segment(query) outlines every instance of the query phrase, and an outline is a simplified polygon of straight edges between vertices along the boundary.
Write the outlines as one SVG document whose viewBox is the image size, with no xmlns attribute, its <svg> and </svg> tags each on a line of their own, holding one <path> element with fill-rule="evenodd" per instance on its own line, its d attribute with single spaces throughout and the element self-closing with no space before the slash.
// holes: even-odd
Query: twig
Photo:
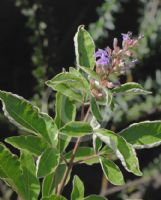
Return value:
<svg viewBox="0 0 161 200">
<path fill-rule="evenodd" d="M 59 195 L 61 194 L 63 190 L 67 179 L 73 166 L 73 162 L 78 148 L 81 140 L 81 138 L 80 136 L 77 140 L 73 150 L 71 158 L 68 164 L 67 169 L 62 180 L 62 181 L 58 187 L 58 189 L 57 194 Z M 90 107 L 89 107 L 85 116 L 84 115 L 84 102 L 82 103 L 81 116 L 81 121 L 86 121 L 88 117 L 90 109 Z"/>
<path fill-rule="evenodd" d="M 75 165 L 83 163 L 85 161 L 87 161 L 102 155 L 103 155 L 105 154 L 101 152 L 101 153 L 96 154 L 83 158 L 85 159 L 79 160 L 73 163 L 73 165 Z"/>
<path fill-rule="evenodd" d="M 90 111 L 90 105 L 89 107 L 83 121 L 87 121 Z"/>
<path fill-rule="evenodd" d="M 66 166 L 69 166 L 69 163 L 64 156 L 65 155 L 60 155 L 62 160 L 65 162 Z"/>
<path fill-rule="evenodd" d="M 157 175 L 150 177 L 145 177 L 132 181 L 130 181 L 126 184 L 122 186 L 114 187 L 110 189 L 109 189 L 100 195 L 105 196 L 107 196 L 117 192 L 125 190 L 129 188 L 130 187 L 137 187 L 142 184 L 145 184 L 153 180 L 154 179 L 161 179 L 161 175 L 157 176 L 159 175 L 155 176 Z"/>
<path fill-rule="evenodd" d="M 62 181 L 59 187 L 58 186 L 58 190 L 57 194 L 60 195 L 62 192 L 64 188 L 66 181 L 71 170 L 73 165 L 73 163 L 77 149 L 79 145 L 80 141 L 81 138 L 78 138 L 78 139 L 73 150 L 73 152 L 71 158 L 69 162 L 68 167 L 66 171 Z"/>
</svg>

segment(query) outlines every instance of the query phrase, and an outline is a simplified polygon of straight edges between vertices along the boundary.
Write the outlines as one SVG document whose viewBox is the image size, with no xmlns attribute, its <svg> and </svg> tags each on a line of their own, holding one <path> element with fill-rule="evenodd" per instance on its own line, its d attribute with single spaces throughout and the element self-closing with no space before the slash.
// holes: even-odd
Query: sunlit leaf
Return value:
<svg viewBox="0 0 161 200">
<path fill-rule="evenodd" d="M 77 101 L 82 102 L 83 98 L 83 94 L 87 92 L 88 92 L 89 88 L 89 84 L 84 83 L 83 79 L 80 77 L 75 75 L 75 74 L 68 72 L 64 72 L 66 73 L 61 73 L 56 76 L 52 79 L 46 82 L 47 85 L 53 89 L 59 92 L 68 97 Z"/>
<path fill-rule="evenodd" d="M 60 131 L 63 135 L 64 134 L 68 136 L 75 137 L 80 137 L 82 136 L 91 134 L 93 130 L 91 126 L 88 123 L 84 122 L 76 121 L 74 122 L 70 122 L 65 125 L 65 126 L 60 129 Z"/>
<path fill-rule="evenodd" d="M 161 144 L 161 121 L 157 120 L 159 121 L 146 121 L 138 123 L 133 124 L 128 127 L 120 132 L 119 135 L 120 135 L 124 138 L 136 148 L 151 148 L 155 146 L 157 146 Z"/>
<path fill-rule="evenodd" d="M 39 194 L 40 187 L 38 181 L 35 176 L 35 167 L 32 159 L 30 155 L 23 154 L 20 161 L 19 161 L 18 157 L 12 154 L 4 145 L 0 144 L 0 178 L 10 185 L 14 191 L 15 191 L 25 200 L 37 200 L 37 198 Z M 27 158 L 28 159 L 29 159 L 27 164 L 25 164 Z M 32 185 L 29 184 L 33 181 Z M 21 160 L 21 164 L 20 162 Z"/>
<path fill-rule="evenodd" d="M 32 154 L 39 155 L 43 154 L 42 153 L 48 145 L 42 140 L 42 138 L 35 136 L 30 135 L 26 136 L 16 136 L 10 137 L 5 139 L 6 142 L 10 144 L 16 148 L 18 148 L 18 149 L 27 151 Z"/>
<path fill-rule="evenodd" d="M 44 140 L 51 144 L 55 146 L 57 142 L 57 135 L 58 133 L 57 128 L 52 118 L 50 117 L 46 114 L 40 112 L 38 108 L 34 106 L 29 102 L 23 98 L 17 95 L 8 92 L 0 91 L 0 99 L 2 100 L 4 113 L 9 120 L 20 128 L 26 131 L 34 134 L 44 138 Z"/>
<path fill-rule="evenodd" d="M 143 174 L 140 171 L 139 166 L 138 159 L 136 155 L 135 151 L 132 146 L 131 144 L 127 143 L 125 139 L 124 138 L 109 130 L 103 129 L 97 129 L 99 130 L 95 130 L 95 134 L 105 143 L 114 151 L 116 155 L 121 161 L 126 170 L 133 173 L 139 176 Z"/>
<path fill-rule="evenodd" d="M 112 184 L 116 185 L 120 185 L 124 184 L 124 179 L 122 173 L 119 168 L 113 161 L 105 159 L 106 158 L 100 158 L 100 162 L 104 173 L 106 177 Z"/>
<path fill-rule="evenodd" d="M 84 164 L 91 165 L 97 163 L 99 163 L 99 159 L 98 156 L 94 156 L 96 155 L 94 149 L 90 147 L 79 147 L 76 152 L 74 161 L 76 162 L 79 161 L 83 161 L 80 163 L 86 163 Z M 65 154 L 65 157 L 68 161 L 71 158 L 72 152 L 71 150 L 70 152 L 69 152 Z M 84 158 L 88 158 L 92 157 L 93 156 L 95 157 L 88 160 L 84 160 Z"/>
<path fill-rule="evenodd" d="M 84 197 L 84 187 L 83 183 L 78 176 L 75 175 L 73 179 L 73 187 L 71 195 L 71 200 L 78 200 Z"/>
<path fill-rule="evenodd" d="M 77 66 L 82 66 L 87 67 L 93 69 L 95 65 L 95 60 L 94 56 L 95 52 L 95 46 L 92 38 L 88 32 L 84 29 L 84 26 L 80 26 L 79 25 L 78 30 L 74 38 L 75 50 Z"/>
<path fill-rule="evenodd" d="M 96 153 L 101 149 L 102 145 L 102 141 L 94 134 L 93 135 L 93 147 Z"/>
<path fill-rule="evenodd" d="M 68 200 L 66 198 L 62 196 L 52 195 L 48 197 L 43 197 L 42 200 Z"/>
</svg>

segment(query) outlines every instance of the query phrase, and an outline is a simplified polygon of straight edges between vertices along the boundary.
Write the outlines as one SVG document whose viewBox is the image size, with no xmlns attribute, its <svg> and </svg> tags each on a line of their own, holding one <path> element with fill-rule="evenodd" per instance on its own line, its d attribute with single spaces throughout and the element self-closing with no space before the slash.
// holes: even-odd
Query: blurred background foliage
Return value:
<svg viewBox="0 0 161 200">
<path fill-rule="evenodd" d="M 74 65 L 74 54 L 73 37 L 79 24 L 84 24 L 94 38 L 97 48 L 104 48 L 109 45 L 112 46 L 112 41 L 113 37 L 118 37 L 121 44 L 121 37 L 120 33 L 125 33 L 132 30 L 134 37 L 142 33 L 144 36 L 135 52 L 138 58 L 138 62 L 135 68 L 124 77 L 120 77 L 122 81 L 137 81 L 143 84 L 146 90 L 151 90 L 152 94 L 145 97 L 131 95 L 115 97 L 117 104 L 113 113 L 108 107 L 103 111 L 104 121 L 104 125 L 113 130 L 120 130 L 133 122 L 148 120 L 155 120 L 160 119 L 161 115 L 161 0 L 104 0 L 100 1 L 94 0 L 71 0 L 67 1 L 59 0 L 2 0 L 0 3 L 1 38 L 0 36 L 0 65 L 1 67 L 0 80 L 1 89 L 8 90 L 23 96 L 31 100 L 40 107 L 42 111 L 49 112 L 54 108 L 54 97 L 50 90 L 45 87 L 44 82 L 62 70 L 63 66 L 66 69 Z M 97 165 L 90 169 L 86 166 L 79 167 L 73 170 L 85 181 L 87 189 L 86 193 L 100 193 L 107 196 L 109 200 L 132 199 L 159 200 L 161 188 L 161 147 L 137 152 L 140 158 L 141 164 L 144 174 L 143 178 L 137 179 L 125 172 L 127 183 L 124 187 L 113 187 L 100 178 L 102 173 Z M 17 134 L 17 130 L 12 126 L 0 114 L 1 134 L 2 139 L 12 134 Z M 10 189 L 0 181 L 0 199 L 7 200 L 16 198 Z M 69 196 L 70 187 L 64 192 Z M 87 172 L 91 178 L 86 177 Z"/>
</svg>

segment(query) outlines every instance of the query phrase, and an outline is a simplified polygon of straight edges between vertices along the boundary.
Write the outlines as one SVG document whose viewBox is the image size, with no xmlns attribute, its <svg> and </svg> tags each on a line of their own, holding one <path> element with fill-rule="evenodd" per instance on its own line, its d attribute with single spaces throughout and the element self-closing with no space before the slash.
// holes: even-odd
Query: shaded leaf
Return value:
<svg viewBox="0 0 161 200">
<path fill-rule="evenodd" d="M 55 113 L 56 111 L 55 122 L 56 123 L 58 128 L 60 128 L 65 124 L 68 122 L 73 121 L 75 120 L 76 114 L 76 108 L 75 104 L 71 101 L 70 101 L 68 97 L 65 96 L 60 93 L 57 93 L 56 96 Z M 67 136 L 63 135 L 59 135 L 59 141 L 58 145 L 59 145 L 60 152 L 64 151 L 66 147 L 67 147 L 69 143 L 71 138 Z"/>
<path fill-rule="evenodd" d="M 55 122 L 58 128 L 60 128 L 65 124 L 68 122 L 73 121 L 75 120 L 76 114 L 76 108 L 75 104 L 71 101 L 65 96 L 60 93 L 57 93 L 56 96 L 55 113 L 56 111 Z"/>
<path fill-rule="evenodd" d="M 84 87 L 89 89 L 90 88 L 89 83 L 79 70 L 80 69 L 78 69 L 71 67 L 69 68 L 69 72 L 70 72 L 75 75 L 81 78 L 84 84 L 87 85 Z M 88 69 L 90 68 L 83 67 L 83 68 Z M 91 71 L 92 71 L 92 70 L 91 69 Z"/>
<path fill-rule="evenodd" d="M 96 195 L 93 194 L 93 195 L 88 196 L 82 200 L 107 200 L 107 198 Z"/>
<path fill-rule="evenodd" d="M 145 94 L 150 94 L 151 92 L 144 90 L 144 89 L 140 84 L 133 82 L 130 82 L 123 84 L 120 86 L 113 89 L 112 91 L 116 93 L 130 93 Z"/>
<path fill-rule="evenodd" d="M 59 156 L 57 150 L 54 148 L 47 148 L 42 154 L 38 163 L 37 170 L 37 175 L 38 177 L 42 177 L 46 176 L 51 173 L 54 172 L 58 164 L 59 160 Z"/>
<path fill-rule="evenodd" d="M 67 167 L 65 166 L 67 165 L 62 164 L 58 166 L 55 172 L 52 173 L 46 176 L 43 181 L 42 191 L 42 195 L 43 197 L 48 196 L 50 196 L 54 191 L 55 193 L 55 190 L 58 185 L 61 181 L 63 177 Z"/>
<path fill-rule="evenodd" d="M 79 68 L 89 75 L 90 77 L 91 78 L 96 80 L 99 81 L 100 79 L 99 75 L 94 71 L 89 68 L 82 66 L 79 65 Z"/>
<path fill-rule="evenodd" d="M 59 137 L 58 148 L 60 152 L 61 153 L 65 151 L 65 150 L 68 146 L 71 140 L 71 137 L 66 135 L 59 134 Z"/>
<path fill-rule="evenodd" d="M 37 200 L 40 192 L 40 184 L 38 178 L 36 176 L 36 167 L 32 155 L 24 151 L 21 151 L 21 156 L 20 160 L 21 164 L 21 167 L 23 171 L 24 190 L 25 196 L 26 194 L 27 199 L 33 200 Z"/>
<path fill-rule="evenodd" d="M 55 85 L 52 85 L 52 84 L 48 82 L 47 85 L 58 92 L 59 92 L 68 97 L 79 102 L 82 102 L 83 100 L 83 98 L 81 94 L 80 93 L 80 92 L 75 91 L 75 90 L 66 84 L 64 83 L 59 84 Z"/>
<path fill-rule="evenodd" d="M 94 116 L 98 121 L 102 121 L 102 118 L 100 110 L 98 105 L 97 104 L 96 99 L 93 97 L 91 97 L 91 102 L 90 106 L 91 104 L 91 109 L 92 113 Z"/>
</svg>

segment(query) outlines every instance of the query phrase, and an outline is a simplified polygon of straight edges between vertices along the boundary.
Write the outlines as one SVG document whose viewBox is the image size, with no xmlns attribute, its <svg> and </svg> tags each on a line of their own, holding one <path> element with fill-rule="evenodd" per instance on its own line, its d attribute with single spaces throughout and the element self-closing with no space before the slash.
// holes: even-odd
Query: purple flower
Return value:
<svg viewBox="0 0 161 200">
<path fill-rule="evenodd" d="M 131 40 L 130 39 L 129 34 L 126 34 L 122 33 L 121 36 L 122 34 L 123 41 Z"/>
<path fill-rule="evenodd" d="M 107 51 L 106 51 L 102 49 L 97 49 L 99 50 L 95 53 L 96 63 L 98 65 L 104 65 L 102 66 L 107 65 L 109 64 L 109 57 Z"/>
</svg>

